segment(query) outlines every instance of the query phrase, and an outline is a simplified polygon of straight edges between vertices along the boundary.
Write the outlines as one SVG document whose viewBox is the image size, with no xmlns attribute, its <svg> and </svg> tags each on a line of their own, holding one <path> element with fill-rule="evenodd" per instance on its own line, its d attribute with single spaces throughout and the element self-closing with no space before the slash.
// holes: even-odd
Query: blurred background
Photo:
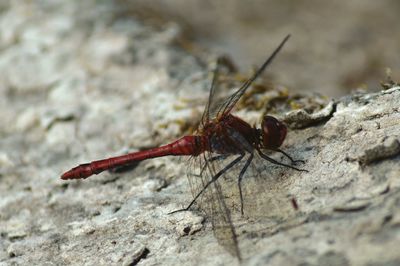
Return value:
<svg viewBox="0 0 400 266">
<path fill-rule="evenodd" d="M 194 50 L 199 49 L 206 49 L 216 54 L 228 54 L 242 72 L 248 73 L 250 67 L 259 66 L 269 54 L 288 33 L 292 33 L 292 38 L 274 63 L 273 77 L 280 83 L 296 91 L 312 91 L 335 97 L 346 94 L 355 89 L 365 89 L 369 91 L 380 90 L 380 81 L 385 81 L 389 72 L 394 81 L 400 81 L 400 58 L 399 54 L 400 40 L 400 2 L 393 0 L 354 0 L 350 1 L 286 0 L 279 1 L 265 0 L 253 0 L 249 1 L 233 0 L 216 1 L 170 0 L 115 0 L 125 15 L 139 17 L 147 22 L 161 27 L 167 23 L 176 23 L 183 28 L 183 33 L 187 46 Z"/>
</svg>

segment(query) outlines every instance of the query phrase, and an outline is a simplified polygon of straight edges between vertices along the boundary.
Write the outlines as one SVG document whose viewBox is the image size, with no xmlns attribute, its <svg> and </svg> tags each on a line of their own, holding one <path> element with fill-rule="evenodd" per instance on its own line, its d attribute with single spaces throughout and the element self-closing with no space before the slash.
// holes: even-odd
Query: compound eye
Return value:
<svg viewBox="0 0 400 266">
<path fill-rule="evenodd" d="M 271 149 L 275 149 L 281 146 L 285 138 L 287 133 L 287 129 L 285 125 L 281 122 L 275 118 L 271 116 L 266 116 L 263 118 L 262 125 L 262 139 L 264 148 Z"/>
</svg>

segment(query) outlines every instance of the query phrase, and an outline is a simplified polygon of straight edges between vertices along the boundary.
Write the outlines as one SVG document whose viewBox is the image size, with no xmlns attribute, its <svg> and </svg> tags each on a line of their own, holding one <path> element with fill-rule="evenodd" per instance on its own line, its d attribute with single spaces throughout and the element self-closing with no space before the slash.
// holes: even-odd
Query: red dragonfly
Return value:
<svg viewBox="0 0 400 266">
<path fill-rule="evenodd" d="M 222 101 L 217 98 L 217 86 L 219 79 L 220 69 L 224 61 L 220 58 L 215 69 L 207 104 L 199 128 L 195 135 L 185 136 L 169 144 L 160 147 L 82 164 L 64 173 L 61 178 L 65 180 L 70 179 L 83 179 L 113 168 L 129 165 L 142 160 L 171 155 L 176 156 L 192 156 L 190 164 L 196 170 L 188 174 L 194 197 L 187 207 L 173 212 L 185 211 L 191 209 L 194 204 L 200 201 L 199 205 L 209 216 L 213 225 L 215 235 L 221 244 L 240 259 L 240 254 L 236 237 L 235 229 L 232 224 L 230 209 L 239 206 L 241 215 L 244 216 L 244 196 L 253 192 L 246 193 L 247 187 L 242 185 L 246 172 L 251 172 L 250 176 L 258 176 L 255 186 L 259 188 L 263 187 L 260 180 L 267 169 L 260 170 L 252 166 L 256 158 L 264 160 L 277 165 L 287 167 L 299 171 L 307 171 L 284 163 L 280 162 L 265 154 L 262 150 L 270 150 L 281 153 L 290 160 L 292 164 L 303 161 L 293 159 L 288 154 L 279 148 L 282 144 L 287 134 L 287 128 L 282 122 L 271 116 L 264 116 L 260 128 L 253 127 L 240 118 L 231 114 L 232 109 L 241 97 L 272 61 L 290 37 L 288 34 L 280 44 L 258 70 L 229 97 Z M 237 180 L 235 186 L 239 194 L 239 203 L 235 202 L 235 198 L 227 192 L 219 181 L 221 176 L 226 181 L 231 175 L 235 175 L 228 180 Z M 237 156 L 226 165 L 222 163 L 233 156 Z M 274 189 L 269 185 L 268 190 Z M 269 193 L 269 191 L 260 191 L 264 193 Z M 267 179 L 263 177 L 264 184 Z"/>
</svg>

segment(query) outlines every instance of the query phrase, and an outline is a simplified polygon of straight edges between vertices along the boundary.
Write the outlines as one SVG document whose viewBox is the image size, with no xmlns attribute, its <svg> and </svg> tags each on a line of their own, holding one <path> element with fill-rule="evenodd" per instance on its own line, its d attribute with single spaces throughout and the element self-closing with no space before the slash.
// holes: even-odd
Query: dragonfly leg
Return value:
<svg viewBox="0 0 400 266">
<path fill-rule="evenodd" d="M 241 171 L 238 178 L 238 185 L 240 198 L 241 210 L 241 214 L 243 217 L 244 212 L 243 211 L 243 197 L 241 183 L 242 180 L 245 172 L 246 172 L 247 169 L 254 157 L 253 153 L 251 153 L 249 158 L 247 160 L 245 164 L 241 170 Z"/>
<path fill-rule="evenodd" d="M 186 208 L 181 209 L 170 212 L 169 214 L 171 214 L 184 211 L 188 211 L 193 205 L 203 192 L 213 183 L 221 176 L 227 171 L 240 161 L 242 160 L 245 155 L 246 154 L 241 154 L 241 155 L 227 165 L 215 175 L 211 178 L 211 180 L 207 182 L 207 183 L 202 189 L 194 198 Z"/>
<path fill-rule="evenodd" d="M 288 154 L 282 150 L 278 148 L 276 149 L 274 149 L 274 151 L 279 152 L 286 156 L 291 162 L 293 164 L 301 163 L 305 164 L 305 161 L 303 160 L 295 160 Z"/>
<path fill-rule="evenodd" d="M 209 162 L 212 162 L 226 159 L 229 155 L 223 154 L 222 155 L 218 155 L 210 158 L 211 159 L 206 160 Z M 200 175 L 201 177 L 203 174 L 203 173 L 207 166 L 207 164 L 204 164 L 201 170 Z"/>
<path fill-rule="evenodd" d="M 218 160 L 220 160 L 224 159 L 228 157 L 229 156 L 224 154 L 222 155 L 218 155 L 210 158 L 208 161 L 211 162 Z M 200 174 L 193 174 L 193 176 L 200 177 L 201 177 L 203 173 L 206 168 L 207 164 L 204 164 L 201 169 L 200 172 Z"/>
<path fill-rule="evenodd" d="M 265 154 L 259 149 L 257 149 L 258 152 L 261 157 L 266 160 L 274 164 L 281 165 L 279 166 L 284 166 L 295 170 L 304 172 L 308 172 L 308 170 L 297 168 L 293 166 L 279 162 L 271 158 Z"/>
</svg>

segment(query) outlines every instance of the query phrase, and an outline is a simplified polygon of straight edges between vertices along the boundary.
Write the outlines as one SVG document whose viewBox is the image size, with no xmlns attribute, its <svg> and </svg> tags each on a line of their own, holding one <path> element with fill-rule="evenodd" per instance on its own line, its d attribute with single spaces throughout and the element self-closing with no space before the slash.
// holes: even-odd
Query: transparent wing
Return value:
<svg viewBox="0 0 400 266">
<path fill-rule="evenodd" d="M 293 170 L 274 165 L 266 161 L 254 153 L 254 157 L 242 178 L 241 185 L 243 201 L 240 200 L 238 181 L 239 174 L 250 155 L 248 155 L 233 169 L 227 172 L 224 178 L 219 179 L 219 184 L 221 188 L 222 196 L 231 214 L 231 219 L 239 238 L 242 238 L 245 231 L 247 235 L 267 235 L 271 232 L 276 232 L 284 229 L 296 222 L 297 216 L 301 214 L 292 204 L 292 199 L 296 197 L 291 192 L 293 185 Z M 243 204 L 243 216 L 241 213 L 241 204 Z"/>
<path fill-rule="evenodd" d="M 244 82 L 240 88 L 236 90 L 233 94 L 229 95 L 223 95 L 228 90 L 223 90 L 220 81 L 221 72 L 225 71 L 227 73 L 235 71 L 235 68 L 231 62 L 227 57 L 219 57 L 217 60 L 216 65 L 213 72 L 213 77 L 209 95 L 207 104 L 203 113 L 201 121 L 202 126 L 206 125 L 208 121 L 212 120 L 218 116 L 222 116 L 231 112 L 232 108 L 236 105 L 237 102 L 250 86 L 254 80 L 258 78 L 266 68 L 273 60 L 288 39 L 289 39 L 290 35 L 287 35 L 281 43 L 264 63 L 251 78 Z M 225 83 L 224 86 L 229 86 L 230 84 Z"/>
<path fill-rule="evenodd" d="M 290 191 L 294 181 L 292 177 L 293 170 L 280 166 L 272 164 L 263 159 L 256 153 L 254 153 L 254 158 L 251 163 L 242 179 L 243 205 L 244 216 L 254 221 L 258 221 L 262 223 L 266 221 L 280 223 L 292 218 L 296 215 L 296 210 L 292 205 L 292 200 L 293 196 Z M 235 206 L 240 205 L 240 198 L 236 196 L 238 192 L 236 172 L 228 173 L 228 179 L 235 179 L 236 193 L 232 193 L 231 205 Z M 237 167 L 242 167 L 242 165 Z"/>
<path fill-rule="evenodd" d="M 220 245 L 224 247 L 227 251 L 240 259 L 241 257 L 239 248 L 238 243 L 236 231 L 234 225 L 232 221 L 231 214 L 230 210 L 225 201 L 223 189 L 218 181 L 213 184 L 208 192 L 208 198 L 210 201 L 212 210 L 212 214 L 210 218 L 213 228 L 214 234 Z"/>
<path fill-rule="evenodd" d="M 225 166 L 214 163 L 208 163 L 215 161 L 221 161 L 221 156 L 208 152 L 196 157 L 192 157 L 190 167 L 192 169 L 188 175 L 190 186 L 194 197 L 200 193 L 202 194 L 195 202 L 195 206 L 203 212 L 212 225 L 214 234 L 218 242 L 222 246 L 231 254 L 239 258 L 240 260 L 240 254 L 235 229 L 231 219 L 230 209 L 229 208 L 225 201 L 223 190 L 218 181 L 210 183 L 210 180 Z M 230 157 L 225 159 L 229 161 Z"/>
<path fill-rule="evenodd" d="M 213 77 L 212 81 L 209 95 L 207 103 L 202 116 L 201 122 L 203 126 L 216 117 L 217 112 L 224 103 L 228 95 L 224 95 L 225 90 L 222 89 L 220 81 L 221 75 L 225 75 L 228 73 L 236 71 L 234 66 L 232 62 L 226 57 L 219 57 L 216 62 L 216 64 L 213 73 Z M 224 84 L 225 86 L 228 84 Z"/>
<path fill-rule="evenodd" d="M 226 100 L 223 104 L 219 106 L 217 113 L 220 115 L 223 115 L 231 112 L 232 108 L 234 107 L 237 102 L 250 86 L 253 82 L 254 80 L 258 78 L 267 67 L 273 60 L 278 53 L 286 42 L 289 39 L 290 35 L 287 35 L 277 48 L 274 51 L 270 56 L 256 72 L 253 76 L 246 81 L 244 83 L 241 87 Z"/>
<path fill-rule="evenodd" d="M 274 232 L 283 228 L 297 216 L 298 212 L 292 204 L 292 196 L 290 192 L 293 181 L 291 175 L 293 170 L 271 164 L 255 154 L 241 181 L 243 200 L 243 216 L 241 212 L 241 203 L 238 182 L 239 175 L 251 154 L 248 154 L 222 175 L 205 190 L 196 202 L 196 206 L 203 211 L 212 223 L 214 234 L 220 244 L 233 255 L 240 257 L 237 238 L 245 231 L 249 233 L 270 231 Z M 189 180 L 194 197 L 201 192 L 208 183 L 220 172 L 235 160 L 239 155 L 224 156 L 208 153 L 194 158 L 194 165 L 200 165 L 194 175 L 189 175 Z"/>
<path fill-rule="evenodd" d="M 213 225 L 214 233 L 219 243 L 233 255 L 240 257 L 237 238 L 243 232 L 253 233 L 270 231 L 275 232 L 292 223 L 299 213 L 292 202 L 293 196 L 291 190 L 294 180 L 292 176 L 293 170 L 272 164 L 261 158 L 258 154 L 254 153 L 253 159 L 243 176 L 241 183 L 243 202 L 240 200 L 238 181 L 239 175 L 250 155 L 249 153 L 240 161 L 222 175 L 205 190 L 196 202 L 196 206 L 202 210 Z M 213 177 L 233 161 L 239 155 L 221 156 L 209 153 L 206 155 L 197 157 L 195 165 L 201 165 L 197 170 L 196 175 L 189 176 L 190 185 L 194 196 L 201 192 Z M 241 207 L 243 203 L 243 216 L 241 212 Z"/>
</svg>

